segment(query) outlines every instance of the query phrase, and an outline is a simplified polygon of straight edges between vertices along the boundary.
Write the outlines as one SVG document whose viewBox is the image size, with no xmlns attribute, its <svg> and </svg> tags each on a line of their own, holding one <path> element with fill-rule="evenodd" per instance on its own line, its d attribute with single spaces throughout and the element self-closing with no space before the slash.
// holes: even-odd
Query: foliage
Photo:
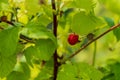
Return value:
<svg viewBox="0 0 120 80">
<path fill-rule="evenodd" d="M 73 64 L 66 64 L 62 66 L 61 67 L 60 72 L 58 74 L 58 80 L 68 80 L 66 79 L 75 80 L 81 79 L 86 80 L 92 80 L 90 79 L 94 80 L 98 79 L 96 80 L 102 80 L 100 79 L 104 76 L 103 75 L 100 71 L 98 71 L 92 67 L 85 63 L 78 63 L 76 64 L 71 65 Z"/>
<path fill-rule="evenodd" d="M 112 27 L 119 23 L 120 17 L 120 0 L 55 0 L 55 3 L 52 3 L 53 0 L 0 0 L 0 80 L 52 80 L 55 78 L 55 74 L 57 75 L 56 80 L 119 80 L 120 76 L 119 77 L 120 71 L 120 53 L 119 49 L 120 41 L 119 43 L 120 37 L 120 30 L 119 26 Z M 70 45 L 68 41 L 69 34 L 73 34 L 79 35 L 79 39 L 74 45 Z M 106 31 L 110 33 L 104 34 L 104 38 L 100 39 L 96 37 L 105 32 Z M 95 41 L 95 38 L 99 39 L 96 45 L 90 44 Z M 88 47 L 83 46 L 91 41 Z M 55 10 L 53 4 L 57 5 Z M 89 38 L 91 33 L 93 38 Z M 92 65 L 94 61 L 96 65 Z M 3 16 L 8 17 L 3 19 Z M 93 59 L 93 55 L 96 57 Z M 57 22 L 55 25 L 55 21 Z M 72 55 L 72 57 L 68 57 Z M 56 67 L 56 72 L 55 70 Z"/>
</svg>

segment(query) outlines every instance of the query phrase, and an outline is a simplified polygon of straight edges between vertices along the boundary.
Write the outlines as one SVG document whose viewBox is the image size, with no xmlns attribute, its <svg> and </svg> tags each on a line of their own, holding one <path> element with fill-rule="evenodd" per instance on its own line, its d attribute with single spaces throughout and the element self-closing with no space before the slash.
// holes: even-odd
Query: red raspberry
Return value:
<svg viewBox="0 0 120 80">
<path fill-rule="evenodd" d="M 79 40 L 79 36 L 77 34 L 73 33 L 68 36 L 68 40 L 69 44 L 74 45 L 79 42 L 78 38 Z"/>
</svg>

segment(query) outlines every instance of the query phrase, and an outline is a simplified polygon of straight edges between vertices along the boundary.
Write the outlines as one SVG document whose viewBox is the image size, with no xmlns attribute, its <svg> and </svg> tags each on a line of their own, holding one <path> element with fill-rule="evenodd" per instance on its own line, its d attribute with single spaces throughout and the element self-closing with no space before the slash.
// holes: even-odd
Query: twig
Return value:
<svg viewBox="0 0 120 80">
<path fill-rule="evenodd" d="M 71 55 L 67 58 L 62 61 L 61 63 L 64 63 L 68 60 L 72 58 L 76 55 L 83 50 L 92 43 L 100 38 L 111 31 L 119 27 L 120 27 L 120 24 L 116 24 L 118 25 L 113 26 L 109 29 L 104 32 L 97 37 L 93 39 L 84 45 L 78 50 Z"/>
<path fill-rule="evenodd" d="M 34 43 L 34 41 L 32 39 L 25 36 L 21 34 L 20 33 L 20 38 L 28 42 Z"/>
<path fill-rule="evenodd" d="M 10 21 L 4 21 L 4 22 L 9 24 L 15 26 L 14 23 L 13 23 Z"/>
<path fill-rule="evenodd" d="M 59 64 L 57 60 L 58 57 L 57 50 L 55 50 L 54 57 L 54 76 L 53 80 L 56 80 L 57 78 L 57 76 Z M 56 13 L 55 15 L 53 11 L 53 25 L 54 27 L 53 32 L 56 38 L 57 36 L 57 24 L 58 26 L 57 20 L 57 16 Z M 51 0 L 52 8 L 52 9 L 56 11 L 56 9 L 55 0 Z"/>
</svg>

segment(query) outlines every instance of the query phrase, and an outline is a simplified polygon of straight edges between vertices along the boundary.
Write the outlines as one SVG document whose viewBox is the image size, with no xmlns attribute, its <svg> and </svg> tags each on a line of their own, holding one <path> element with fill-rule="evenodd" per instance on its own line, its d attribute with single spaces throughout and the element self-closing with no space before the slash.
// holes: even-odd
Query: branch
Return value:
<svg viewBox="0 0 120 80">
<path fill-rule="evenodd" d="M 120 27 L 120 24 L 116 24 L 118 25 L 113 26 L 109 29 L 104 32 L 97 37 L 93 39 L 84 45 L 78 50 L 71 55 L 67 58 L 62 61 L 62 63 L 64 63 L 68 60 L 72 58 L 76 55 L 83 50 L 92 43 L 96 41 L 97 40 L 111 31 L 119 27 Z"/>
<path fill-rule="evenodd" d="M 59 63 L 57 60 L 58 57 L 57 50 L 55 50 L 54 57 L 54 76 L 53 80 L 56 80 L 57 79 L 57 75 L 58 71 Z M 56 38 L 57 36 L 57 24 L 58 26 L 57 20 L 57 16 L 56 13 L 55 15 L 53 11 L 53 28 L 54 26 L 53 32 Z M 55 0 L 51 0 L 52 8 L 52 9 L 56 11 L 56 7 Z"/>
<path fill-rule="evenodd" d="M 2 21 L 9 24 L 15 26 L 14 23 L 13 23 L 10 21 Z"/>
</svg>

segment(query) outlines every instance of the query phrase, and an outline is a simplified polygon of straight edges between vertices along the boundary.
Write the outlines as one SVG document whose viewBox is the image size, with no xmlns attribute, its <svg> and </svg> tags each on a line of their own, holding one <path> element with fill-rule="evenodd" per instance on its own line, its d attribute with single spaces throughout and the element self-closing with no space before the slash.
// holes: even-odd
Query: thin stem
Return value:
<svg viewBox="0 0 120 80">
<path fill-rule="evenodd" d="M 57 78 L 57 76 L 59 64 L 57 60 L 58 57 L 57 50 L 55 50 L 54 57 L 54 76 L 53 80 L 56 80 Z M 53 28 L 54 26 L 53 32 L 56 38 L 57 36 L 57 24 L 58 26 L 57 20 L 57 16 L 56 13 L 55 15 L 53 11 Z M 51 0 L 52 4 L 51 2 L 52 6 L 52 9 L 56 11 L 56 7 L 55 0 Z"/>
<path fill-rule="evenodd" d="M 95 66 L 96 59 L 97 47 L 97 41 L 95 41 L 94 44 L 94 49 L 93 56 L 92 65 Z"/>
<path fill-rule="evenodd" d="M 64 63 L 68 60 L 72 58 L 76 55 L 83 50 L 92 43 L 97 40 L 111 31 L 119 27 L 120 27 L 120 24 L 116 24 L 118 25 L 113 26 L 101 34 L 97 37 L 90 41 L 84 45 L 79 49 L 67 58 L 62 61 L 62 63 Z"/>
</svg>

